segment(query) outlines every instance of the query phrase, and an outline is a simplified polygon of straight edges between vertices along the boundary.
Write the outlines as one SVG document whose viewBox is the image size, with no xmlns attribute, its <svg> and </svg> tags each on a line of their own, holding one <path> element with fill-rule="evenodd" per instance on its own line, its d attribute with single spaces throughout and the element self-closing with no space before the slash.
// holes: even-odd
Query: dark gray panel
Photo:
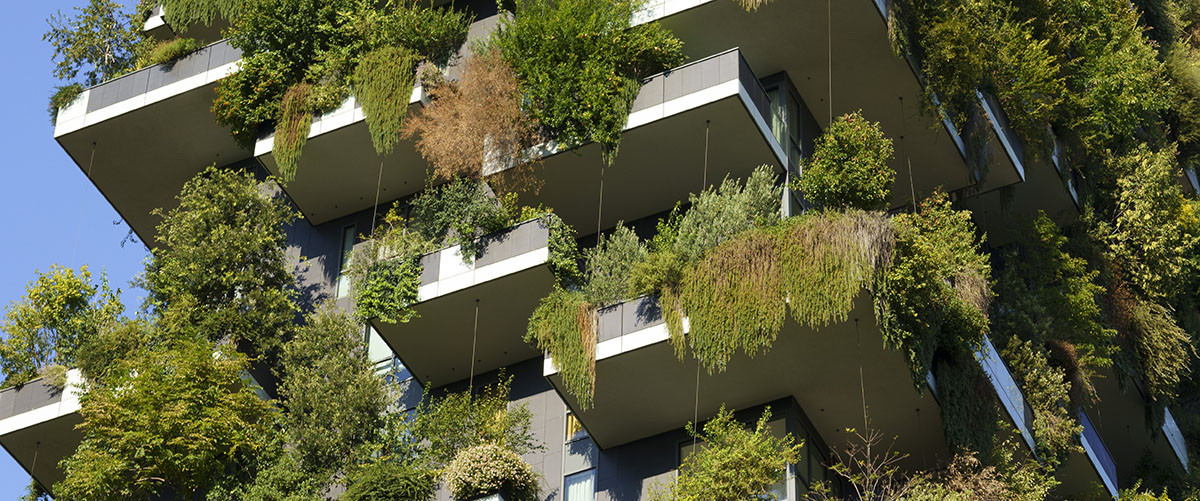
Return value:
<svg viewBox="0 0 1200 501">
<path fill-rule="evenodd" d="M 623 318 L 622 311 L 623 304 L 619 304 L 597 310 L 597 328 L 598 342 L 614 339 L 623 334 L 622 329 Z"/>
<path fill-rule="evenodd" d="M 8 389 L 0 394 L 0 407 L 5 413 L 0 415 L 0 419 L 17 415 L 61 401 L 63 393 L 62 389 L 50 385 L 43 380 L 39 379 L 18 387 Z"/>
<path fill-rule="evenodd" d="M 634 332 L 656 325 L 664 323 L 664 319 L 662 313 L 660 304 L 654 296 L 644 296 L 630 301 L 623 305 L 623 330 L 622 334 L 626 334 Z"/>
<path fill-rule="evenodd" d="M 438 273 L 440 265 L 440 252 L 433 252 L 435 253 L 426 254 L 421 257 L 420 262 L 422 269 L 420 280 L 421 285 L 424 285 L 436 282 L 438 278 Z"/>
<path fill-rule="evenodd" d="M 631 112 L 643 110 L 662 103 L 664 94 L 664 78 L 660 76 L 652 78 L 642 84 L 643 85 L 632 105 Z"/>
</svg>

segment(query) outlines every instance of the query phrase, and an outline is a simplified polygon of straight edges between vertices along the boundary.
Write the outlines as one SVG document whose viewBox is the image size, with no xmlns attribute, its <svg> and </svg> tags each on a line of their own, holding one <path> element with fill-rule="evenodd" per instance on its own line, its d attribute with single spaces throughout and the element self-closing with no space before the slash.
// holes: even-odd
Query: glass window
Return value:
<svg viewBox="0 0 1200 501">
<path fill-rule="evenodd" d="M 583 438 L 587 436 L 587 434 L 580 421 L 575 417 L 573 413 L 568 412 L 566 416 L 566 423 L 565 442 L 569 442 Z"/>
<path fill-rule="evenodd" d="M 594 501 L 595 497 L 595 469 L 591 469 L 564 477 L 564 490 L 565 496 L 564 501 Z"/>
<path fill-rule="evenodd" d="M 349 270 L 349 265 L 355 241 L 355 226 L 351 225 L 344 228 L 342 237 L 339 270 L 336 286 L 336 298 L 343 298 L 348 296 L 350 286 L 348 274 Z"/>
</svg>

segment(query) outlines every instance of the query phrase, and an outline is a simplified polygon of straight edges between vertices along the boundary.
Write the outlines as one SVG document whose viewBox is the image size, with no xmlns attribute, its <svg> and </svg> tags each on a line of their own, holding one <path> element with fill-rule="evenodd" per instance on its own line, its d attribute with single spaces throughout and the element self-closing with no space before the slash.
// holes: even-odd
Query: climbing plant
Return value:
<svg viewBox="0 0 1200 501">
<path fill-rule="evenodd" d="M 220 20 L 229 21 L 235 19 L 249 0 L 158 0 L 163 8 L 164 17 L 173 30 L 177 32 L 186 32 L 191 26 L 198 25 L 211 26 L 214 22 Z"/>
<path fill-rule="evenodd" d="M 640 89 L 640 79 L 665 70 L 682 62 L 681 42 L 657 23 L 630 24 L 640 3 L 630 0 L 515 0 L 512 16 L 503 17 L 494 42 L 519 79 L 527 113 L 561 146 L 573 146 L 588 142 L 600 143 L 607 163 L 613 161 L 633 101 Z"/>
<path fill-rule="evenodd" d="M 310 94 L 312 90 L 312 86 L 306 83 L 298 83 L 288 90 L 283 97 L 280 112 L 280 118 L 275 130 L 274 145 L 274 157 L 283 181 L 288 182 L 295 178 L 301 151 L 308 138 L 313 119 L 313 114 L 310 104 Z"/>
</svg>

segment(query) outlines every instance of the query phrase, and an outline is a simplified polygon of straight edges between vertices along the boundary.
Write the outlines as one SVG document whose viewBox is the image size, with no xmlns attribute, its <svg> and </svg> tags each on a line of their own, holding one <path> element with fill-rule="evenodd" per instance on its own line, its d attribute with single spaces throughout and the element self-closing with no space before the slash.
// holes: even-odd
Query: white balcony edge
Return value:
<svg viewBox="0 0 1200 501">
<path fill-rule="evenodd" d="M 72 103 L 59 111 L 54 132 L 56 138 L 104 121 L 204 86 L 215 82 L 237 71 L 240 66 L 241 59 L 180 80 L 133 97 L 90 112 L 86 112 L 91 89 L 86 90 Z"/>
<path fill-rule="evenodd" d="M 1119 492 L 1115 479 L 1109 477 L 1102 465 L 1099 455 L 1096 451 L 1097 447 L 1104 448 L 1103 443 L 1099 444 L 1092 444 L 1088 437 L 1087 433 L 1081 431 L 1080 436 L 1081 444 L 1088 458 L 1110 495 L 1115 499 L 1119 497 Z M 1080 424 L 1084 426 L 1091 426 L 1090 420 L 1086 420 L 1082 410 L 1080 410 Z"/>
<path fill-rule="evenodd" d="M 595 352 L 596 361 L 607 359 L 642 348 L 671 340 L 666 323 L 660 323 L 640 330 L 624 334 L 597 344 Z M 550 355 L 544 356 L 543 371 L 543 376 L 552 376 L 559 372 Z M 685 333 L 690 330 L 689 318 L 683 317 L 682 326 Z"/>
<path fill-rule="evenodd" d="M 79 369 L 70 369 L 66 375 L 66 382 L 61 400 L 57 402 L 37 408 L 0 420 L 0 436 L 41 424 L 57 418 L 77 412 L 80 408 L 79 398 L 82 392 L 83 377 Z"/>
<path fill-rule="evenodd" d="M 307 137 L 310 140 L 318 136 L 361 122 L 365 121 L 365 115 L 354 96 L 350 96 L 336 109 L 314 118 Z M 261 157 L 273 153 L 274 139 L 274 133 L 256 141 L 254 148 L 254 157 Z M 424 89 L 420 83 L 415 85 L 409 101 L 409 106 L 423 101 L 426 96 Z"/>
<path fill-rule="evenodd" d="M 987 376 L 991 381 L 1000 401 L 1031 451 L 1035 451 L 1036 447 L 1031 431 L 1025 426 L 1025 404 L 1023 394 L 1008 370 L 989 338 L 985 336 L 982 348 L 976 353 L 976 357 Z"/>
<path fill-rule="evenodd" d="M 706 4 L 715 2 L 720 0 L 662 0 L 646 6 L 642 10 L 636 13 L 631 21 L 631 26 L 635 26 L 663 19 L 677 13 Z"/>
<path fill-rule="evenodd" d="M 1173 452 L 1185 471 L 1189 471 L 1189 461 L 1187 447 L 1181 431 L 1178 425 L 1169 409 L 1164 409 L 1164 422 L 1162 426 L 1162 430 Z"/>
<path fill-rule="evenodd" d="M 1016 152 L 1015 146 L 1009 140 L 1007 134 L 1005 134 L 1004 127 L 999 120 L 1000 115 L 994 110 L 989 102 L 981 92 L 976 90 L 977 97 L 990 123 L 997 138 L 1001 143 L 1013 164 L 1016 168 L 1022 182 L 1026 180 L 1025 168 L 1022 161 Z"/>
<path fill-rule="evenodd" d="M 464 263 L 460 253 L 460 247 L 454 246 L 440 251 L 439 274 L 438 280 L 418 288 L 418 302 L 423 302 L 509 275 L 545 264 L 549 257 L 549 247 L 543 247 L 491 264 L 476 268 L 473 263 Z"/>
</svg>

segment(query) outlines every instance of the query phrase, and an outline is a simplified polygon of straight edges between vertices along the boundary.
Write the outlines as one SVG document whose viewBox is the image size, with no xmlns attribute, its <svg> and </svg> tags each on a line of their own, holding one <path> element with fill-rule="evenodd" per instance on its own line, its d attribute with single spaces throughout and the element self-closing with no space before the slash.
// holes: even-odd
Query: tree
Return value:
<svg viewBox="0 0 1200 501">
<path fill-rule="evenodd" d="M 251 352 L 265 353 L 277 348 L 291 330 L 297 307 L 294 303 L 296 292 L 295 279 L 285 253 L 286 238 L 284 227 L 296 217 L 281 198 L 264 193 L 252 173 L 218 169 L 210 167 L 185 184 L 178 198 L 179 206 L 169 211 L 156 210 L 162 217 L 155 239 L 159 246 L 139 283 L 148 291 L 145 307 L 149 312 L 171 320 L 164 326 L 200 335 L 214 342 L 230 339 Z"/>
<path fill-rule="evenodd" d="M 382 378 L 376 374 L 365 352 L 362 327 L 345 314 L 330 305 L 326 305 L 307 317 L 306 322 L 283 347 L 281 396 L 287 408 L 284 421 L 289 441 L 302 469 L 314 475 L 328 475 L 353 465 L 363 454 L 365 444 L 374 442 L 382 425 L 389 400 Z"/>
<path fill-rule="evenodd" d="M 796 185 L 806 198 L 820 206 L 834 209 L 857 208 L 865 210 L 885 210 L 890 202 L 890 188 L 895 179 L 895 173 L 887 164 L 893 153 L 892 140 L 883 135 L 878 123 L 867 122 L 860 111 L 838 117 L 818 140 L 808 165 L 804 166 Z"/>
<path fill-rule="evenodd" d="M 53 58 L 57 60 L 54 75 L 58 80 L 69 81 L 74 80 L 82 73 L 82 84 L 89 88 L 132 69 L 140 51 L 144 50 L 142 27 L 142 7 L 147 2 L 140 2 L 138 8 L 131 12 L 124 12 L 120 3 L 114 0 L 90 0 L 86 7 L 76 7 L 74 16 L 68 17 L 59 12 L 47 19 L 50 30 L 43 35 L 43 40 L 50 42 L 54 50 Z"/>
<path fill-rule="evenodd" d="M 81 400 L 82 430 L 84 437 L 75 453 L 62 462 L 66 478 L 53 488 L 56 497 L 66 499 L 153 499 L 168 493 L 192 499 L 222 485 L 237 484 L 253 478 L 255 459 L 273 443 L 275 411 L 268 401 L 260 399 L 245 376 L 246 360 L 228 344 L 216 345 L 205 340 L 181 338 L 119 361 L 105 382 L 91 384 Z"/>
<path fill-rule="evenodd" d="M 766 408 L 752 430 L 735 420 L 732 413 L 722 406 L 717 415 L 699 430 L 694 423 L 688 423 L 686 431 L 702 443 L 702 447 L 683 459 L 677 479 L 665 489 L 653 491 L 652 499 L 659 500 L 688 501 L 750 499 L 776 499 L 769 489 L 785 475 L 787 466 L 796 462 L 804 442 L 795 442 L 790 434 L 783 437 L 774 436 L 768 426 L 771 416 L 770 408 Z"/>
<path fill-rule="evenodd" d="M 124 308 L 118 298 L 119 290 L 113 292 L 103 274 L 96 283 L 86 265 L 77 270 L 54 264 L 47 273 L 35 272 L 36 278 L 27 285 L 25 294 L 20 301 L 11 303 L 7 308 L 0 328 L 7 334 L 0 343 L 0 369 L 5 374 L 4 386 L 21 384 L 37 377 L 40 371 L 54 365 L 70 367 L 76 365 L 79 346 L 111 326 L 123 312 Z"/>
</svg>

